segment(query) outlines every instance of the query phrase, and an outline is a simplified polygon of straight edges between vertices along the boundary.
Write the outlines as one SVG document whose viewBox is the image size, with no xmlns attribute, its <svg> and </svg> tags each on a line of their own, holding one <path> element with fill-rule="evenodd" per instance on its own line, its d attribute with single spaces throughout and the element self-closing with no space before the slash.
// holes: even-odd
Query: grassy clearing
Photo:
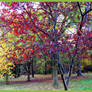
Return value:
<svg viewBox="0 0 92 92">
<path fill-rule="evenodd" d="M 33 89 L 34 90 L 38 91 L 36 90 L 42 90 L 40 91 L 45 92 L 43 90 L 48 90 L 46 92 L 49 92 L 50 89 L 50 91 L 51 92 L 51 90 L 57 92 L 55 91 L 60 92 L 61 90 L 65 90 L 63 89 L 63 85 L 61 81 L 62 80 L 59 80 L 60 86 L 58 89 L 53 88 L 52 83 L 53 81 L 52 80 L 48 80 L 47 78 L 51 78 L 51 75 L 45 75 L 47 76 L 43 75 L 35 75 L 35 78 L 33 79 L 34 78 L 30 79 L 34 81 L 27 82 L 26 79 L 26 77 L 25 76 L 21 76 L 21 77 L 15 79 L 11 79 L 12 82 L 8 85 L 5 85 L 4 80 L 2 79 L 0 79 L 0 90 L 17 90 L 17 91 L 18 92 L 18 90 L 31 90 L 31 91 L 32 92 Z M 90 90 L 92 90 L 92 75 L 90 72 L 89 74 L 85 74 L 84 73 L 85 77 L 79 77 L 71 80 L 70 82 L 69 89 L 72 90 L 78 90 L 82 91 L 83 89 L 83 92 Z M 44 79 L 44 78 L 47 80 L 41 81 L 40 80 L 40 79 Z M 74 74 L 73 76 L 75 76 Z M 37 81 L 38 80 L 40 81 Z M 13 82 L 14 81 L 16 82 Z M 34 92 L 36 91 L 33 91 Z"/>
</svg>

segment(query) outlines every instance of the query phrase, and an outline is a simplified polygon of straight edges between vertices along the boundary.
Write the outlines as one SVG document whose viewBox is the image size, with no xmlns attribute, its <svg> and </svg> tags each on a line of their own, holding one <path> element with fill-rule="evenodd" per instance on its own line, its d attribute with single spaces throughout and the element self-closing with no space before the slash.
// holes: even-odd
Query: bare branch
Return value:
<svg viewBox="0 0 92 92">
<path fill-rule="evenodd" d="M 77 2 L 77 4 L 81 14 L 82 17 L 83 15 L 81 9 L 79 2 Z"/>
<path fill-rule="evenodd" d="M 89 9 L 89 10 L 83 13 L 83 17 L 84 16 L 88 13 L 92 11 L 92 9 Z"/>
</svg>

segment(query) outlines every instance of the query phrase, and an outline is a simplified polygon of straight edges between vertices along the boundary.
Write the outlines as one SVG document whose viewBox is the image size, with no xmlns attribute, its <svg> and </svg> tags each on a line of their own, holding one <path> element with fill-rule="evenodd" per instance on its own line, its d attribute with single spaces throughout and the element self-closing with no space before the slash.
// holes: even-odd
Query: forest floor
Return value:
<svg viewBox="0 0 92 92">
<path fill-rule="evenodd" d="M 3 79 L 0 79 L 0 90 L 64 90 L 63 87 L 62 80 L 61 82 L 60 74 L 58 78 L 59 80 L 59 87 L 60 88 L 56 89 L 52 86 L 53 82 L 52 77 L 51 75 L 45 75 L 37 74 L 33 79 L 32 77 L 30 82 L 27 81 L 27 76 L 25 76 L 23 75 L 18 78 L 10 78 L 9 85 L 6 85 Z M 79 77 L 78 78 L 75 74 L 73 75 L 72 75 L 69 86 L 70 91 L 71 90 L 92 90 L 92 73 L 87 73 L 83 74 L 83 76 Z"/>
</svg>

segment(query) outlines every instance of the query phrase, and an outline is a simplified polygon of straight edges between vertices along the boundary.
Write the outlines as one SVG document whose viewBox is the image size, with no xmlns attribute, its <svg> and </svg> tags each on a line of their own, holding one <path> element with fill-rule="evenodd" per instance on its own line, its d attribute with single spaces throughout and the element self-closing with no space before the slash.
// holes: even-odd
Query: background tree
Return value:
<svg viewBox="0 0 92 92">
<path fill-rule="evenodd" d="M 1 38 L 0 41 L 0 77 L 5 78 L 6 84 L 9 84 L 8 77 L 9 76 L 13 76 L 13 74 L 11 70 L 14 66 L 15 65 L 11 62 L 10 61 L 9 59 L 8 61 L 9 54 L 12 49 L 13 51 L 13 47 L 12 44 L 8 42 L 6 38 Z M 10 46 L 11 46 L 11 47 L 10 48 Z"/>
</svg>

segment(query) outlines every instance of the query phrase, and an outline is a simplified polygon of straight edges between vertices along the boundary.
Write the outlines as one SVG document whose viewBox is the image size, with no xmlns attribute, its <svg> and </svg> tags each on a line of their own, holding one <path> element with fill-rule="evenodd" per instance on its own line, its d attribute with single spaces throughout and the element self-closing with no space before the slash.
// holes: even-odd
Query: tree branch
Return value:
<svg viewBox="0 0 92 92">
<path fill-rule="evenodd" d="M 79 2 L 77 2 L 77 4 L 81 14 L 82 17 L 83 15 L 81 9 Z"/>
<path fill-rule="evenodd" d="M 35 25 L 35 23 L 34 23 L 32 18 L 31 17 L 31 16 L 27 10 L 23 7 L 26 12 L 33 23 L 36 28 L 37 30 L 38 28 L 38 32 L 41 32 L 48 36 L 52 41 L 53 41 L 52 37 L 46 32 L 42 30 L 42 29 Z"/>
<path fill-rule="evenodd" d="M 83 13 L 83 17 L 84 16 L 91 11 L 92 11 L 92 9 L 89 9 L 89 10 Z"/>
</svg>

